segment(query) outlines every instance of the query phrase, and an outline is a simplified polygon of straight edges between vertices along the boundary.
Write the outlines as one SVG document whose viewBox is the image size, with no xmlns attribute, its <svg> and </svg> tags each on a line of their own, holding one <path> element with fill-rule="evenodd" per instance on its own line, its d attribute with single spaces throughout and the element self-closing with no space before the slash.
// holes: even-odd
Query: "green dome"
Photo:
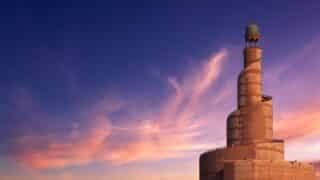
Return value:
<svg viewBox="0 0 320 180">
<path fill-rule="evenodd" d="M 258 25 L 254 24 L 249 24 L 246 28 L 245 37 L 247 41 L 254 41 L 252 40 L 256 41 L 259 40 L 260 36 L 259 29 Z"/>
</svg>

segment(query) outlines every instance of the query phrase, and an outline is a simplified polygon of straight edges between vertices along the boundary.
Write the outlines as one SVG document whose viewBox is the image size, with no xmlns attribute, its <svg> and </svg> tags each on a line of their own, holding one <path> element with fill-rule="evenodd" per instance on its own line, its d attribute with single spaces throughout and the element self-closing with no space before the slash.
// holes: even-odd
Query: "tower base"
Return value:
<svg viewBox="0 0 320 180">
<path fill-rule="evenodd" d="M 221 148 L 203 153 L 200 158 L 200 180 L 294 180 L 315 180 L 315 173 L 314 168 L 311 164 L 304 163 L 285 161 L 283 154 L 283 142 L 272 142 L 268 143 L 262 143 L 246 145 L 238 145 L 233 147 Z"/>
<path fill-rule="evenodd" d="M 215 178 L 218 180 L 315 180 L 315 175 L 314 171 L 313 166 L 308 164 L 296 162 L 291 162 L 282 160 L 278 161 L 262 160 L 238 160 L 231 162 L 226 162 L 224 168 L 224 177 L 219 179 Z"/>
</svg>

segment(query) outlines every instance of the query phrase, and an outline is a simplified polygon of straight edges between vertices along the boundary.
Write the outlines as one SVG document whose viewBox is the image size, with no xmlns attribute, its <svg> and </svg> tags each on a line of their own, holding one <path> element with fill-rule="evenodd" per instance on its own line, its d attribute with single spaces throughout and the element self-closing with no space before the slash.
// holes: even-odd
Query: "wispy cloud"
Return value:
<svg viewBox="0 0 320 180">
<path fill-rule="evenodd" d="M 17 140 L 17 145 L 21 148 L 19 153 L 15 155 L 18 161 L 23 163 L 34 168 L 39 168 L 62 167 L 72 165 L 78 165 L 85 164 L 92 161 L 96 154 L 100 151 L 104 144 L 104 140 L 111 134 L 110 127 L 107 120 L 104 116 L 92 117 L 97 118 L 95 122 L 96 124 L 88 129 L 84 132 L 78 132 L 80 133 L 84 133 L 87 135 L 74 135 L 74 130 L 70 133 L 70 137 L 65 137 L 64 142 L 60 140 L 54 139 L 57 137 L 40 137 L 34 136 L 22 137 Z M 40 147 L 43 145 L 45 147 Z"/>
<path fill-rule="evenodd" d="M 211 118 L 213 114 L 208 115 L 208 105 L 212 99 L 204 96 L 215 83 L 222 69 L 223 62 L 227 55 L 227 50 L 224 49 L 216 53 L 201 66 L 195 69 L 190 70 L 191 73 L 185 75 L 180 82 L 176 77 L 167 77 L 167 86 L 172 89 L 171 93 L 163 100 L 163 104 L 152 107 L 154 113 L 145 113 L 149 111 L 141 109 L 141 113 L 134 117 L 124 120 L 122 124 L 115 126 L 110 117 L 112 113 L 124 107 L 113 105 L 113 102 L 106 99 L 97 103 L 85 113 L 77 114 L 76 118 L 80 116 L 86 121 L 72 123 L 70 131 L 60 134 L 49 134 L 40 136 L 34 133 L 17 137 L 14 142 L 12 156 L 20 163 L 33 168 L 57 168 L 75 165 L 80 165 L 98 161 L 107 161 L 118 164 L 128 163 L 134 161 L 156 160 L 168 158 L 178 158 L 183 157 L 187 154 L 194 151 L 214 147 L 213 143 L 208 144 L 204 142 L 196 141 L 203 133 L 203 128 L 208 122 L 208 118 Z M 29 111 L 31 118 L 38 118 L 37 110 Z M 20 98 L 17 102 L 29 102 Z M 219 95 L 214 97 L 219 99 Z"/>
<path fill-rule="evenodd" d="M 211 85 L 212 86 L 217 78 L 222 67 L 223 60 L 227 54 L 226 50 L 222 50 L 214 55 L 195 73 L 187 75 L 186 78 L 179 82 L 173 77 L 168 78 L 168 85 L 175 91 L 166 99 L 164 104 L 160 107 L 157 113 L 150 114 L 147 116 L 137 117 L 141 120 L 139 125 L 129 128 L 136 138 L 130 142 L 122 144 L 110 153 L 105 153 L 107 159 L 117 163 L 124 163 L 139 160 L 156 160 L 166 158 L 172 158 L 183 157 L 187 152 L 201 149 L 208 148 L 208 144 L 202 144 L 195 141 L 195 138 L 199 137 L 202 133 L 201 128 L 206 124 L 205 119 L 200 119 L 201 110 L 208 110 L 205 106 L 208 102 L 204 102 L 201 97 Z"/>
<path fill-rule="evenodd" d="M 288 141 L 293 141 L 304 137 L 310 135 L 319 136 L 320 134 L 320 119 L 319 102 L 310 102 L 309 104 L 300 109 L 296 109 L 295 111 L 287 112 L 281 112 L 280 115 L 280 119 L 275 126 L 275 130 L 276 134 L 275 135 Z"/>
<path fill-rule="evenodd" d="M 315 160 L 319 160 L 320 144 L 319 138 L 320 136 L 320 113 L 318 109 L 319 105 L 319 101 L 315 103 L 311 102 L 300 109 L 292 109 L 292 111 L 279 113 L 280 120 L 277 121 L 275 125 L 275 136 L 284 139 L 286 142 L 286 157 L 292 160 L 296 159 L 310 162 Z"/>
<path fill-rule="evenodd" d="M 25 135 L 18 136 L 12 144 L 11 151 L 12 154 L 17 161 L 29 167 L 38 168 L 65 167 L 65 166 L 85 164 L 94 160 L 95 156 L 104 146 L 106 138 L 111 135 L 111 122 L 105 114 L 113 111 L 115 107 L 110 101 L 109 104 L 103 108 L 98 107 L 88 113 L 81 113 L 85 120 L 80 126 L 79 122 L 72 122 L 71 128 L 67 128 L 63 131 L 49 131 L 47 134 L 27 131 Z M 34 109 L 29 111 L 30 115 L 29 119 L 38 118 L 40 113 Z M 53 118 L 45 120 L 53 120 Z"/>
<path fill-rule="evenodd" d="M 147 108 L 134 108 L 138 113 L 120 120 L 111 118 L 113 113 L 124 109 L 130 111 L 126 105 L 127 102 L 117 103 L 107 98 L 95 103 L 84 115 L 80 113 L 71 117 L 76 119 L 81 116 L 84 121 L 72 123 L 69 131 L 60 135 L 48 133 L 40 136 L 36 133 L 32 133 L 16 138 L 13 148 L 13 157 L 20 163 L 33 168 L 55 168 L 86 164 L 99 161 L 110 162 L 114 164 L 123 164 L 131 162 L 156 160 L 187 157 L 194 152 L 224 145 L 224 138 L 208 141 L 208 135 L 217 137 L 225 134 L 225 120 L 227 113 L 233 110 L 229 107 L 221 107 L 227 103 L 231 102 L 230 97 L 235 90 L 236 75 L 230 79 L 226 78 L 222 84 L 217 84 L 221 76 L 232 67 L 226 67 L 224 60 L 232 55 L 230 51 L 223 49 L 216 53 L 201 65 L 194 66 L 181 77 L 170 76 L 165 78 L 170 93 L 163 100 L 161 104 L 155 104 Z M 286 155 L 288 159 L 294 159 L 311 161 L 317 160 L 320 150 L 319 138 L 320 134 L 319 113 L 319 85 L 313 82 L 319 77 L 319 62 L 317 58 L 320 54 L 314 50 L 319 41 L 313 41 L 303 49 L 285 58 L 271 67 L 266 67 L 265 78 L 266 91 L 271 93 L 274 97 L 275 112 L 274 117 L 275 137 L 286 139 Z M 33 102 L 32 106 L 25 102 L 31 102 L 32 98 L 26 96 L 22 98 L 16 98 L 16 102 L 25 108 L 24 112 L 33 119 L 46 118 L 40 108 L 40 113 L 37 113 L 38 106 Z M 138 107 L 140 102 L 130 102 Z M 209 126 L 216 132 L 209 132 Z M 112 99 L 121 99 L 120 96 Z"/>
<path fill-rule="evenodd" d="M 316 82 L 318 79 L 320 71 L 319 61 L 320 53 L 316 50 L 320 43 L 320 36 L 315 38 L 309 43 L 305 44 L 303 48 L 294 52 L 286 58 L 279 60 L 277 65 L 270 66 L 266 72 L 266 84 L 268 84 L 267 89 L 272 92 L 274 99 L 274 108 L 275 110 L 274 121 L 275 137 L 286 139 L 286 158 L 309 161 L 318 160 L 320 149 L 319 143 L 320 131 L 320 112 L 319 114 L 320 86 Z"/>
</svg>

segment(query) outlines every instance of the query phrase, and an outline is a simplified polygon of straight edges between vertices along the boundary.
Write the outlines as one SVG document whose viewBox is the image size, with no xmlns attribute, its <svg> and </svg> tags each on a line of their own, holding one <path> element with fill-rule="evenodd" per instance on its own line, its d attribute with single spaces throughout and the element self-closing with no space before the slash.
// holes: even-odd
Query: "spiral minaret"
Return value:
<svg viewBox="0 0 320 180">
<path fill-rule="evenodd" d="M 238 105 L 237 109 L 229 115 L 227 122 L 227 145 L 230 146 L 242 144 L 248 144 L 256 142 L 268 142 L 272 141 L 273 128 L 272 127 L 272 100 L 271 96 L 262 95 L 262 50 L 257 44 L 260 38 L 260 34 L 257 25 L 249 25 L 246 29 L 245 37 L 246 41 L 246 46 L 243 51 L 244 59 L 244 67 L 238 77 Z"/>
<path fill-rule="evenodd" d="M 245 47 L 243 51 L 244 61 L 244 66 L 238 77 L 237 106 L 236 110 L 230 113 L 227 119 L 227 147 L 213 150 L 203 153 L 200 157 L 200 180 L 293 180 L 315 180 L 315 173 L 312 165 L 295 161 L 284 161 L 284 140 L 273 139 L 273 124 L 272 97 L 263 94 L 262 77 L 262 50 L 259 46 L 259 41 L 261 37 L 257 24 L 251 24 L 247 26 L 245 33 Z"/>
</svg>

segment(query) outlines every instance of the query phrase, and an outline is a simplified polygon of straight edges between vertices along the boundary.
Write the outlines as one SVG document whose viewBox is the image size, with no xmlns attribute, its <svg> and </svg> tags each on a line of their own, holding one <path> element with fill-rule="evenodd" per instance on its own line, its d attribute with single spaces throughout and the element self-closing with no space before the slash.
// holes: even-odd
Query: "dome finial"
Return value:
<svg viewBox="0 0 320 180">
<path fill-rule="evenodd" d="M 251 43 L 253 42 L 255 44 L 259 41 L 260 37 L 260 35 L 259 28 L 257 24 L 249 24 L 248 26 L 247 24 L 245 35 L 245 39 L 247 43 Z"/>
</svg>

